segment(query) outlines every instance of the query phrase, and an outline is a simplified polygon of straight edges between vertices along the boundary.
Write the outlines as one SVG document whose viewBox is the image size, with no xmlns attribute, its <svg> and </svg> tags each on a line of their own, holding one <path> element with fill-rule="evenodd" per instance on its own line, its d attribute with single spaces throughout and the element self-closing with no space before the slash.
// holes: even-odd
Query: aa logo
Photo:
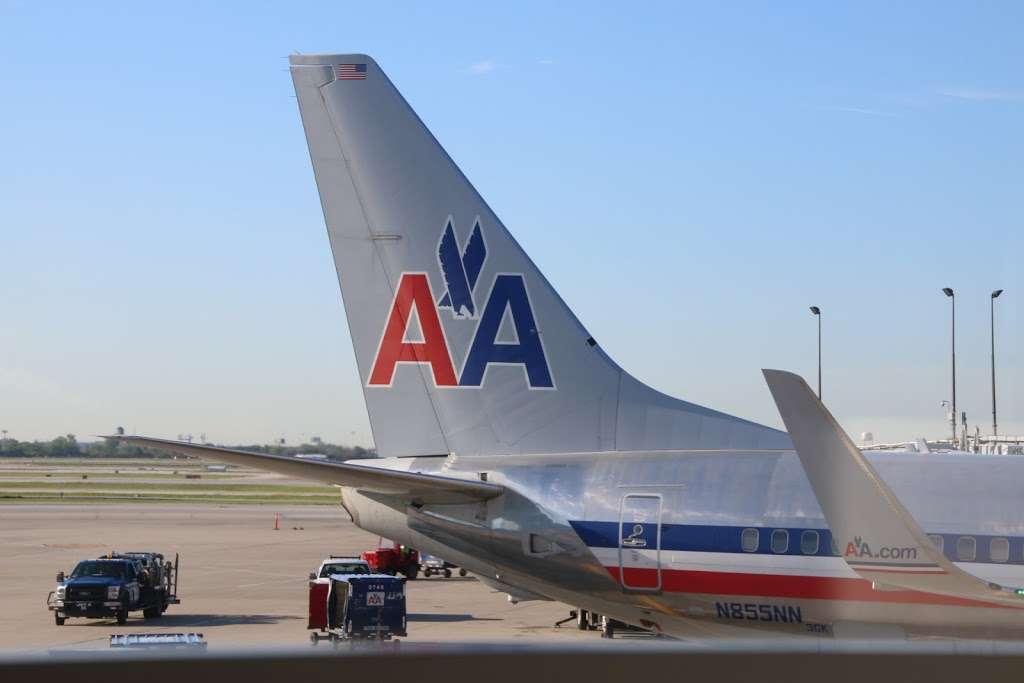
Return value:
<svg viewBox="0 0 1024 683">
<path fill-rule="evenodd" d="M 853 540 L 847 544 L 843 557 L 848 557 L 876 559 L 896 559 L 913 560 L 917 558 L 917 547 L 881 546 L 876 553 L 873 551 L 870 545 L 859 536 L 855 536 Z"/>
<path fill-rule="evenodd" d="M 370 374 L 368 386 L 391 387 L 398 365 L 406 363 L 429 366 L 436 387 L 482 387 L 491 365 L 521 366 L 529 389 L 554 389 L 554 384 L 524 276 L 520 273 L 497 273 L 480 308 L 477 304 L 478 283 L 487 257 L 487 249 L 479 218 L 475 220 L 469 236 L 461 247 L 453 220 L 449 217 L 438 242 L 437 261 L 446 290 L 437 298 L 426 272 L 404 272 L 399 280 Z M 447 337 L 439 316 L 440 309 L 447 309 L 459 324 L 474 324 L 475 329 L 460 372 L 456 371 Z"/>
</svg>

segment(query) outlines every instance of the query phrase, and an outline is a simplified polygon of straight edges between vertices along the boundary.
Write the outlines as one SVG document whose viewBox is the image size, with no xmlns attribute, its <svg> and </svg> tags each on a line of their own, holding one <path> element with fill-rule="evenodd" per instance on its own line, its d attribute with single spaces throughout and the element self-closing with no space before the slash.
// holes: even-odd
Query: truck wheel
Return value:
<svg viewBox="0 0 1024 683">
<path fill-rule="evenodd" d="M 463 577 L 467 576 L 467 570 L 464 568 L 460 568 L 459 571 L 459 577 Z"/>
<path fill-rule="evenodd" d="M 427 578 L 431 577 L 432 573 L 432 569 L 428 568 L 424 569 L 424 577 Z"/>
<path fill-rule="evenodd" d="M 162 613 L 160 604 L 159 604 L 148 607 L 143 610 L 143 615 L 145 619 L 156 619 L 161 617 Z"/>
<path fill-rule="evenodd" d="M 451 570 L 446 568 L 444 571 L 444 574 L 445 578 L 450 578 L 451 576 Z"/>
<path fill-rule="evenodd" d="M 576 621 L 578 630 L 585 631 L 589 629 L 589 613 L 585 610 L 581 608 L 577 608 L 576 617 Z"/>
<path fill-rule="evenodd" d="M 54 612 L 55 620 L 55 625 L 60 626 L 65 625 L 66 617 L 60 616 L 58 612 Z"/>
<path fill-rule="evenodd" d="M 128 606 L 126 601 L 122 600 L 121 604 L 116 614 L 116 620 L 118 625 L 125 625 L 127 621 L 128 615 Z"/>
</svg>

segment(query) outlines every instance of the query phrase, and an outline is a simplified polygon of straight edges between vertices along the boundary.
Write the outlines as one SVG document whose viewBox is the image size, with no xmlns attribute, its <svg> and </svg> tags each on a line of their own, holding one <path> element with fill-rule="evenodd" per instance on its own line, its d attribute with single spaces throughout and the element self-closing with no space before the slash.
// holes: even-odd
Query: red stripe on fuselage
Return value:
<svg viewBox="0 0 1024 683">
<path fill-rule="evenodd" d="M 976 600 L 908 590 L 878 591 L 873 589 L 871 582 L 864 579 L 833 577 L 661 569 L 662 592 L 733 596 L 751 596 L 916 604 L 970 607 L 1002 608 L 1010 606 Z M 657 584 L 656 570 L 652 568 L 632 568 L 626 567 L 626 584 L 631 587 L 653 586 Z M 616 583 L 621 583 L 619 567 L 606 567 Z"/>
</svg>

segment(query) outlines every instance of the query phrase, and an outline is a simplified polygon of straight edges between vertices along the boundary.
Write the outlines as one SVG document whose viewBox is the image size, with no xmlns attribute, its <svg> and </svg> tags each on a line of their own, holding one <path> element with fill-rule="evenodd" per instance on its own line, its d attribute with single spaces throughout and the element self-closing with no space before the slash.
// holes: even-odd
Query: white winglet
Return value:
<svg viewBox="0 0 1024 683">
<path fill-rule="evenodd" d="M 958 568 L 935 547 L 921 528 L 801 377 L 792 373 L 775 370 L 762 371 L 808 478 L 827 520 L 840 555 L 855 572 L 876 583 L 913 590 L 1024 607 L 1024 598 L 1016 590 L 987 582 Z"/>
</svg>

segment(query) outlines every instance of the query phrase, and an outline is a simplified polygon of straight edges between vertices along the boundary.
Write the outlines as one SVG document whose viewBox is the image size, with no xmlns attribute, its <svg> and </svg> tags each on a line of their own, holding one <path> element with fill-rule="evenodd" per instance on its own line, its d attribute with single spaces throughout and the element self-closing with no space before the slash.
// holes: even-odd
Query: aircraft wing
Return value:
<svg viewBox="0 0 1024 683">
<path fill-rule="evenodd" d="M 261 454 L 238 450 L 145 437 L 117 435 L 106 438 L 157 450 L 199 457 L 215 461 L 258 468 L 294 477 L 354 488 L 358 491 L 402 498 L 413 504 L 458 504 L 479 502 L 493 498 L 504 492 L 504 487 L 491 483 L 353 464 L 303 460 L 285 456 Z"/>
<path fill-rule="evenodd" d="M 889 487 L 801 377 L 792 373 L 764 369 L 764 376 L 843 558 L 856 573 L 876 584 L 1020 607 L 1024 607 L 1024 591 L 991 583 L 970 574 L 956 566 L 939 551 Z"/>
</svg>

